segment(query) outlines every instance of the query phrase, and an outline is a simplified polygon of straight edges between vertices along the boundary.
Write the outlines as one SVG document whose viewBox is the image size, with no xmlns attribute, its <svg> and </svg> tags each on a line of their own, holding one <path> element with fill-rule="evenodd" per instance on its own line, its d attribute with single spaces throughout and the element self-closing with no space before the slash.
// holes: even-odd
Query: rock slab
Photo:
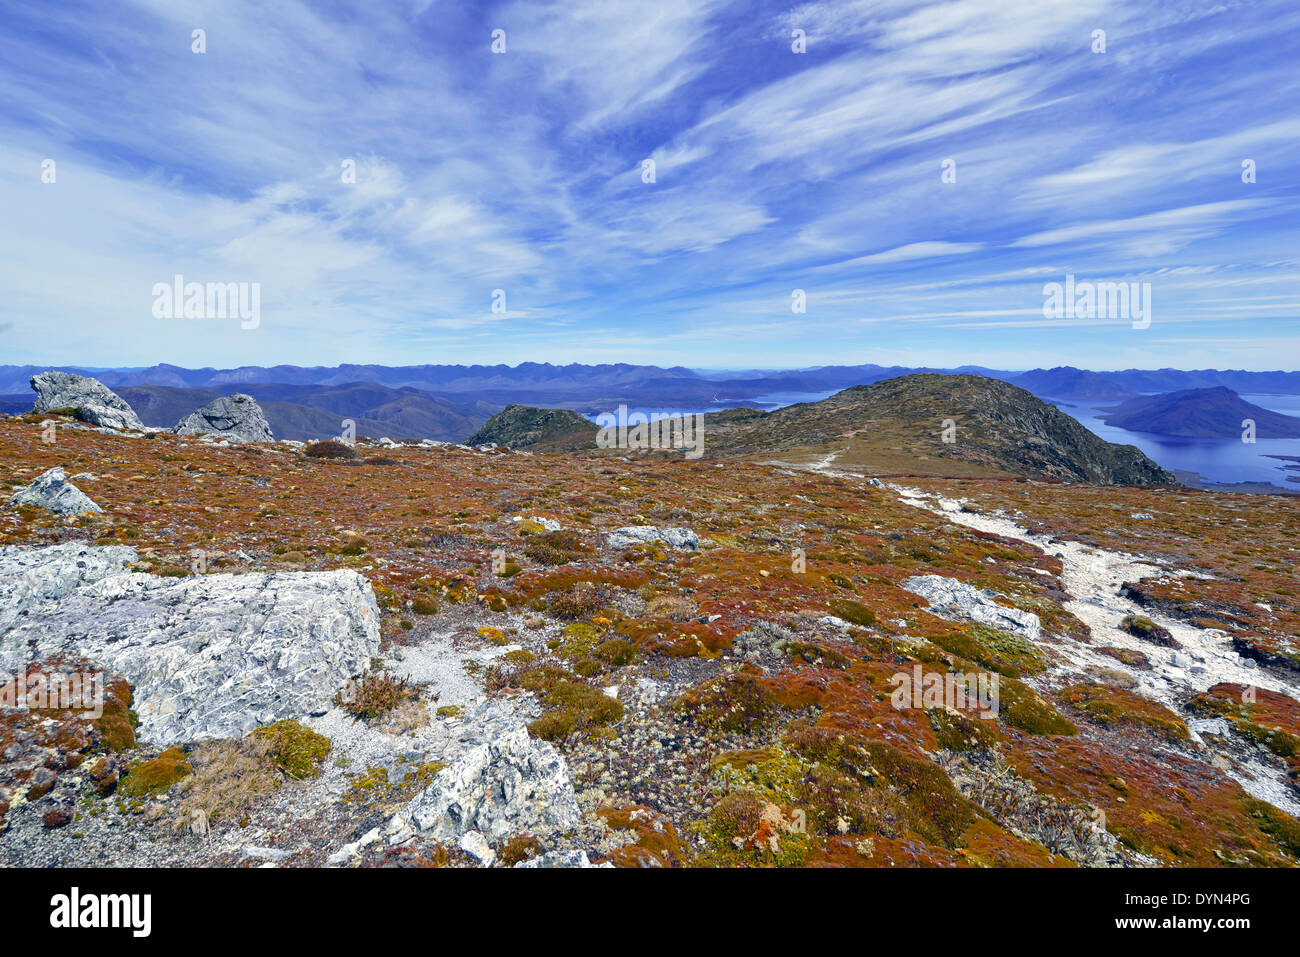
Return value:
<svg viewBox="0 0 1300 957">
<path fill-rule="evenodd" d="M 526 832 L 534 835 L 575 826 L 581 816 L 564 760 L 550 743 L 532 739 L 523 724 L 515 724 L 490 740 L 474 746 L 437 774 L 430 786 L 407 805 L 404 814 L 416 828 L 443 842 L 456 842 L 470 831 L 479 831 L 488 840 L 500 840 L 512 834 Z"/>
<path fill-rule="evenodd" d="M 683 550 L 697 550 L 699 542 L 698 535 L 689 529 L 681 528 L 660 528 L 648 526 L 630 526 L 617 529 L 607 535 L 607 543 L 612 548 L 627 548 L 635 545 L 661 541 L 673 548 Z"/>
<path fill-rule="evenodd" d="M 27 663 L 52 657 L 87 658 L 126 678 L 133 686 L 139 739 L 163 745 L 244 734 L 259 725 L 323 713 L 350 676 L 360 673 L 379 648 L 379 612 L 371 586 L 362 576 L 350 571 L 255 574 L 214 574 L 178 579 L 131 572 L 125 566 L 136 558 L 133 548 L 69 543 L 35 549 L 0 546 L 0 671 L 14 671 Z"/>
</svg>

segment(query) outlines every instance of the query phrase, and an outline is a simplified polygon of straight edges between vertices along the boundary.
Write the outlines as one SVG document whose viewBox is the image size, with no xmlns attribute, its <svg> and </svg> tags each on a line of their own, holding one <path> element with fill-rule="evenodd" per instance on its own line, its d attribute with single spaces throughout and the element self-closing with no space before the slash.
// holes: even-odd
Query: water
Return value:
<svg viewBox="0 0 1300 957">
<path fill-rule="evenodd" d="M 1289 475 L 1300 476 L 1300 462 L 1289 462 L 1268 456 L 1292 456 L 1300 459 L 1300 439 L 1259 439 L 1251 445 L 1238 439 L 1195 439 L 1136 432 L 1107 425 L 1100 419 L 1106 410 L 1118 403 L 1111 401 L 1099 403 L 1047 399 L 1100 437 L 1114 443 L 1135 445 L 1158 464 L 1168 469 L 1195 472 L 1214 483 L 1258 482 L 1267 483 L 1300 493 L 1300 483 L 1286 481 Z M 1300 415 L 1300 395 L 1241 394 L 1243 401 L 1283 414 Z M 1295 466 L 1296 470 L 1287 470 L 1287 465 Z"/>
<path fill-rule="evenodd" d="M 1136 446 L 1158 464 L 1168 469 L 1197 473 L 1208 481 L 1218 483 L 1264 482 L 1294 492 L 1300 492 L 1300 482 L 1287 482 L 1288 475 L 1300 476 L 1300 461 L 1290 462 L 1268 456 L 1293 456 L 1300 460 L 1300 439 L 1259 439 L 1251 445 L 1236 439 L 1193 439 L 1135 432 L 1107 425 L 1101 420 L 1106 410 L 1116 405 L 1115 401 L 1097 403 L 1045 398 L 1100 437 L 1111 442 Z M 820 401 L 842 390 L 833 389 L 819 392 L 779 392 L 762 395 L 750 400 L 729 400 L 720 394 L 718 403 L 698 408 L 663 408 L 629 407 L 629 412 L 642 412 L 654 418 L 698 412 L 709 413 L 743 405 L 766 409 L 779 408 L 799 403 Z M 1245 401 L 1279 413 L 1300 416 L 1300 395 L 1241 394 Z M 598 411 L 584 414 L 594 421 Z"/>
</svg>

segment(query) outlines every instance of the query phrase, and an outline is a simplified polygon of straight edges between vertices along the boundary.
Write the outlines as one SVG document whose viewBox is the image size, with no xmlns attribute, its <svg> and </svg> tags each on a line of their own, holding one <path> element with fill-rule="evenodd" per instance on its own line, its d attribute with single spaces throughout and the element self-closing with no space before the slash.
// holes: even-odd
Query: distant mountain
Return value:
<svg viewBox="0 0 1300 957">
<path fill-rule="evenodd" d="M 227 384 L 217 389 L 149 385 L 120 387 L 115 390 L 137 413 L 146 425 L 170 429 L 183 417 L 220 395 L 242 391 L 253 396 L 261 406 L 277 438 L 311 440 L 341 435 L 343 419 L 353 419 L 358 435 L 437 439 L 443 441 L 459 441 L 466 433 L 480 427 L 493 409 L 473 401 L 454 402 L 409 388 L 394 389 L 367 382 L 354 382 L 335 387 L 273 383 Z"/>
<path fill-rule="evenodd" d="M 1066 366 L 1047 370 L 1037 369 L 1010 379 L 1012 383 L 1041 397 L 1083 400 L 1119 400 L 1136 396 L 1140 393 L 1104 374 Z"/>
<path fill-rule="evenodd" d="M 1243 420 L 1254 420 L 1257 438 L 1300 438 L 1300 419 L 1274 412 L 1248 402 L 1226 387 L 1219 387 L 1185 390 L 1130 399 L 1109 410 L 1104 417 L 1106 424 L 1132 431 L 1191 438 L 1240 438 L 1243 433 Z"/>
<path fill-rule="evenodd" d="M 1011 474 L 1099 484 L 1177 484 L 1176 478 L 1133 446 L 1113 444 L 1100 439 L 1068 415 L 1016 386 L 991 377 L 924 373 L 893 378 L 870 385 L 850 388 L 822 401 L 795 405 L 769 412 L 738 410 L 706 416 L 706 457 L 738 455 L 807 462 L 820 459 L 833 467 L 860 466 L 879 472 L 938 474 Z M 942 441 L 946 427 L 952 442 Z"/>
<path fill-rule="evenodd" d="M 469 445 L 495 444 L 516 449 L 525 448 L 536 451 L 582 450 L 594 448 L 598 428 L 594 423 L 577 413 L 562 409 L 544 409 L 512 404 L 501 412 L 491 417 L 483 427 L 464 441 Z"/>
</svg>

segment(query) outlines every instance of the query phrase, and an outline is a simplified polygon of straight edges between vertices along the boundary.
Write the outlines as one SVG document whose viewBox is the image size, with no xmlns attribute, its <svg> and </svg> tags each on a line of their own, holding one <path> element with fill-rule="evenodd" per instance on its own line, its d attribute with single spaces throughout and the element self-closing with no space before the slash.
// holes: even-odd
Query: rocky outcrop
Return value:
<svg viewBox="0 0 1300 957">
<path fill-rule="evenodd" d="M 929 601 L 931 613 L 943 618 L 957 620 L 970 620 L 1036 641 L 1041 635 L 1041 622 L 1035 613 L 1001 605 L 996 600 L 996 593 L 990 590 L 981 590 L 956 579 L 935 575 L 909 577 L 902 586 Z"/>
<path fill-rule="evenodd" d="M 9 506 L 32 505 L 47 509 L 59 515 L 68 516 L 91 512 L 103 512 L 101 508 L 78 488 L 67 481 L 65 470 L 60 466 L 48 470 L 30 484 L 21 488 L 10 497 Z"/>
<path fill-rule="evenodd" d="M 607 536 L 607 543 L 612 548 L 624 548 L 656 541 L 661 541 L 675 549 L 694 551 L 698 548 L 699 542 L 698 535 L 689 529 L 679 528 L 660 528 L 653 526 L 630 526 L 617 529 Z"/>
<path fill-rule="evenodd" d="M 133 549 L 68 543 L 36 549 L 0 548 L 0 670 L 11 672 L 31 661 L 62 657 L 84 657 L 127 679 L 134 687 L 140 739 L 160 744 L 236 735 L 277 720 L 322 713 L 349 677 L 361 671 L 378 649 L 378 606 L 367 580 L 352 571 L 261 574 L 216 574 L 177 579 L 130 572 L 126 566 L 137 558 Z"/>
<path fill-rule="evenodd" d="M 77 418 L 90 424 L 112 429 L 145 431 L 145 426 L 130 406 L 120 397 L 96 379 L 64 372 L 48 371 L 31 377 L 30 384 L 38 396 L 34 411 L 43 412 L 58 410 L 70 410 Z"/>
<path fill-rule="evenodd" d="M 251 396 L 238 393 L 215 399 L 199 410 L 183 418 L 172 430 L 177 435 L 204 435 L 237 443 L 274 442 L 274 437 L 271 428 L 260 406 Z"/>
<path fill-rule="evenodd" d="M 538 834 L 573 827 L 581 817 L 565 763 L 552 744 L 531 738 L 523 724 L 515 724 L 489 740 L 474 746 L 438 774 L 430 786 L 407 805 L 404 814 L 413 826 L 441 841 L 454 842 L 473 830 L 494 841 L 518 833 Z"/>
<path fill-rule="evenodd" d="M 595 448 L 595 441 L 598 430 L 595 424 L 578 413 L 569 410 L 539 408 L 512 403 L 501 412 L 494 415 L 476 432 L 464 441 L 471 447 L 493 444 L 513 449 L 529 448 L 541 451 L 588 449 Z"/>
</svg>

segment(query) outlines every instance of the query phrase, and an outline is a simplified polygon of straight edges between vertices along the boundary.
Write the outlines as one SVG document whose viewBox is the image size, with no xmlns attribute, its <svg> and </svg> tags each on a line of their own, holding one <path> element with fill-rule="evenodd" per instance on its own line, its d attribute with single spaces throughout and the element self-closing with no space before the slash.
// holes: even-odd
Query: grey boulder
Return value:
<svg viewBox="0 0 1300 957">
<path fill-rule="evenodd" d="M 173 433 L 180 435 L 206 435 L 236 443 L 275 442 L 271 428 L 257 402 L 251 396 L 238 393 L 219 397 L 197 411 L 183 418 L 173 429 Z"/>
<path fill-rule="evenodd" d="M 90 424 L 112 429 L 145 431 L 145 426 L 130 406 L 115 393 L 96 379 L 65 372 L 47 371 L 31 377 L 30 383 L 38 398 L 34 408 L 36 412 L 71 409 L 77 418 Z"/>
<path fill-rule="evenodd" d="M 78 488 L 67 481 L 65 470 L 60 466 L 48 470 L 30 484 L 17 490 L 9 500 L 9 507 L 27 504 L 39 506 L 59 515 L 68 516 L 91 512 L 103 512 L 102 508 Z"/>
<path fill-rule="evenodd" d="M 1036 641 L 1041 636 L 1041 621 L 1035 613 L 1004 606 L 995 601 L 996 593 L 979 589 L 953 578 L 935 575 L 909 577 L 903 584 L 904 588 L 926 599 L 930 604 L 929 612 L 943 618 L 973 621 Z"/>
<path fill-rule="evenodd" d="M 335 693 L 378 652 L 379 612 L 371 586 L 352 571 L 257 574 L 214 574 L 178 579 L 131 572 L 126 567 L 136 556 L 133 549 L 71 543 L 35 549 L 0 547 L 0 671 L 12 671 L 31 661 L 54 657 L 89 658 L 133 684 L 140 739 L 161 745 L 244 734 L 259 725 L 326 712 Z"/>
</svg>

